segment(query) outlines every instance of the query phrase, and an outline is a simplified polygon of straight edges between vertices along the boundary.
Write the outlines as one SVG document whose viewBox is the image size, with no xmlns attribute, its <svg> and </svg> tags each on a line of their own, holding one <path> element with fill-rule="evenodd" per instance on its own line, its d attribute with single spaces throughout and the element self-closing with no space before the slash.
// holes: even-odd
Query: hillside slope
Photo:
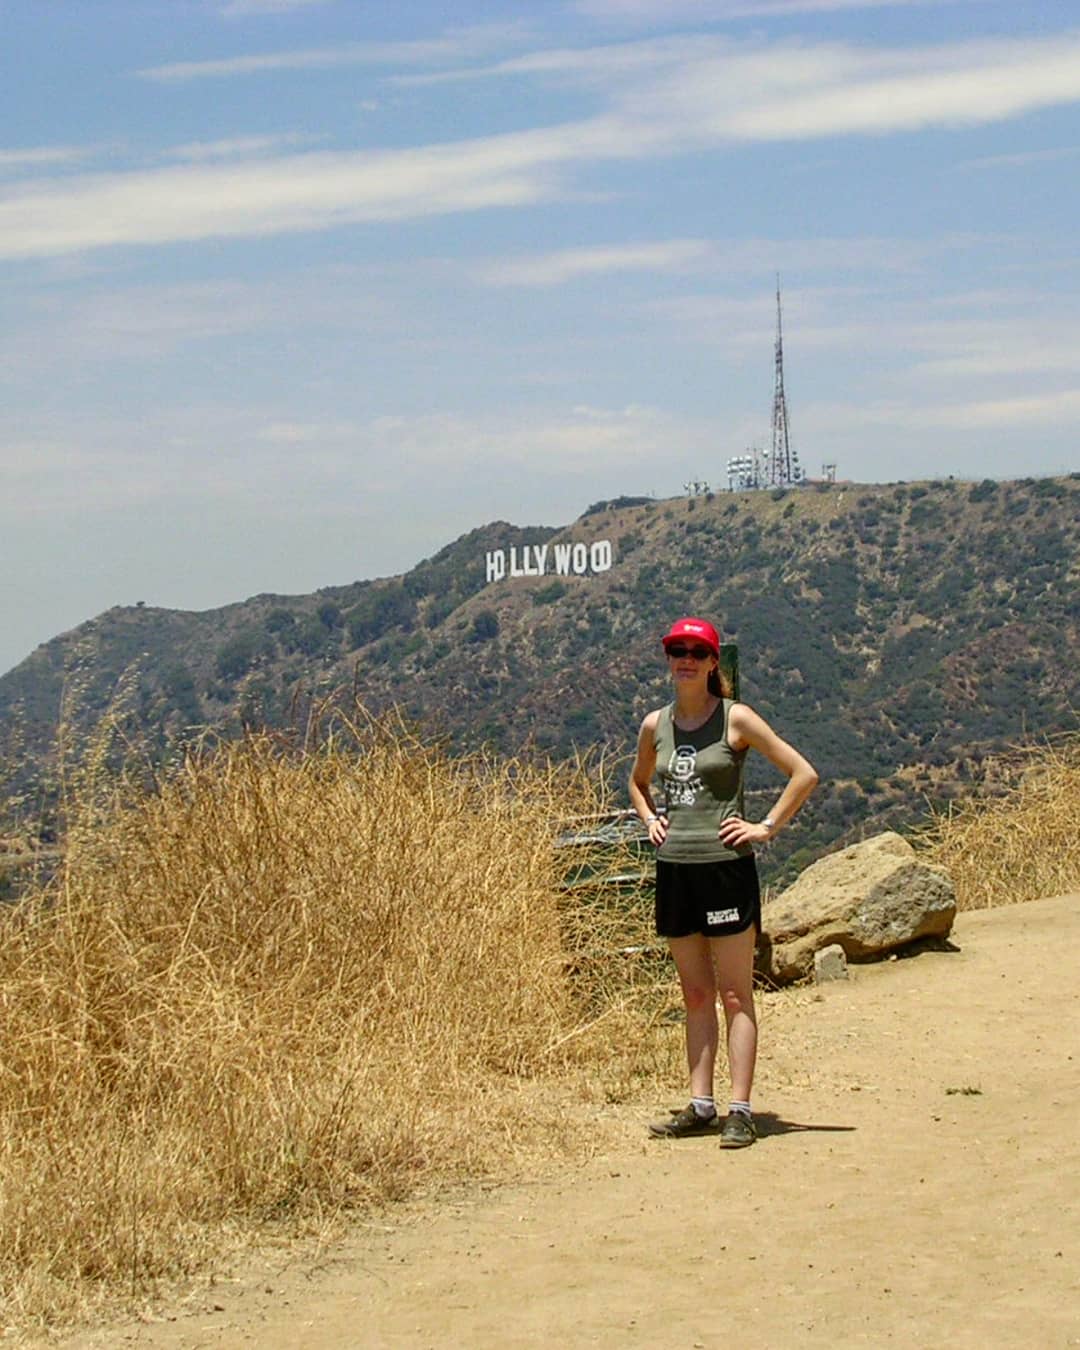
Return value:
<svg viewBox="0 0 1080 1350">
<path fill-rule="evenodd" d="M 429 731 L 465 748 L 487 743 L 506 753 L 534 750 L 558 756 L 599 742 L 627 753 L 641 715 L 668 695 L 657 635 L 678 612 L 699 612 L 713 618 L 741 647 L 742 695 L 808 754 L 820 771 L 824 786 L 772 854 L 785 872 L 858 833 L 908 821 L 982 777 L 984 760 L 1017 740 L 1075 728 L 1080 696 L 1075 657 L 1080 630 L 1080 474 L 1061 479 L 837 486 L 596 505 L 563 531 L 492 524 L 462 537 L 404 575 L 291 597 L 265 595 L 206 614 L 119 607 L 48 643 L 0 681 L 0 719 L 10 780 L 39 803 L 55 798 L 56 733 L 61 716 L 83 736 L 110 705 L 127 673 L 122 713 L 141 728 L 153 756 L 167 756 L 207 725 L 234 732 L 246 723 L 303 729 L 312 703 L 338 689 L 376 711 L 396 702 Z M 767 767 L 757 766 L 750 782 L 766 805 L 775 789 Z M 489 582 L 486 556 L 500 551 L 506 574 Z M 592 571 L 605 557 L 591 546 L 611 544 L 611 568 Z M 569 572 L 558 576 L 556 547 Z"/>
</svg>

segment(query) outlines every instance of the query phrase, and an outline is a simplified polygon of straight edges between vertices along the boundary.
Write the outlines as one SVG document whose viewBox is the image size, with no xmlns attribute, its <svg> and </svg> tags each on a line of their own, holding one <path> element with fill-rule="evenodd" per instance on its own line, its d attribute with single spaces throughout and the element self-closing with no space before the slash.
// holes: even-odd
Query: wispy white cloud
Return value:
<svg viewBox="0 0 1080 1350">
<path fill-rule="evenodd" d="M 595 19 L 640 23 L 670 22 L 674 19 L 717 22 L 745 18 L 758 20 L 775 17 L 844 11 L 972 3 L 974 0 L 577 0 L 575 7 L 580 13 Z"/>
<path fill-rule="evenodd" d="M 217 79 L 272 72 L 312 70 L 365 65 L 402 64 L 414 61 L 422 63 L 440 59 L 436 53 L 440 44 L 436 42 L 414 43 L 355 43 L 326 48 L 312 48 L 274 53 L 263 53 L 207 60 L 175 62 L 141 69 L 135 73 L 141 78 L 165 83 L 176 83 L 200 79 Z"/>
<path fill-rule="evenodd" d="M 105 416 L 83 418 L 77 432 L 60 422 L 56 431 L 46 424 L 34 435 L 8 439 L 0 433 L 0 476 L 18 486 L 18 496 L 0 496 L 0 521 L 37 515 L 113 512 L 151 503 L 200 501 L 209 513 L 231 506 L 250 511 L 254 502 L 282 516 L 301 499 L 307 508 L 339 502 L 342 481 L 380 493 L 392 486 L 392 466 L 378 464 L 370 450 L 379 440 L 369 423 L 359 422 L 353 427 L 327 422 L 305 424 L 298 419 L 268 422 L 265 410 L 194 401 L 151 410 L 138 419 Z"/>
<path fill-rule="evenodd" d="M 310 153 L 257 162 L 180 167 L 122 174 L 92 175 L 35 186 L 0 197 L 0 257 L 41 257 L 100 247 L 277 234 L 334 228 L 343 225 L 534 203 L 553 194 L 551 169 L 570 154 L 570 144 L 559 132 L 535 133 L 403 151 L 364 153 Z"/>
<path fill-rule="evenodd" d="M 225 18 L 240 18 L 257 15 L 286 13 L 296 11 L 306 10 L 333 2 L 333 0 L 227 0 L 221 11 Z"/>
<path fill-rule="evenodd" d="M 1073 34 L 1038 40 L 961 43 L 929 49 L 877 49 L 838 44 L 730 44 L 699 59 L 664 60 L 652 77 L 614 77 L 607 108 L 593 117 L 552 127 L 401 150 L 286 155 L 235 164 L 211 164 L 41 181 L 0 195 L 0 257 L 47 256 L 103 246 L 277 234 L 465 211 L 532 205 L 572 190 L 571 170 L 597 162 L 663 156 L 745 142 L 795 140 L 985 123 L 1080 100 L 1080 36 Z M 611 69 L 605 50 L 589 70 Z"/>
<path fill-rule="evenodd" d="M 801 425 L 816 437 L 828 439 L 838 429 L 849 435 L 861 428 L 878 427 L 906 433 L 936 431 L 984 433 L 1042 424 L 1066 423 L 1080 412 L 1080 389 L 1071 388 L 1042 393 L 993 398 L 893 400 L 866 400 L 855 403 L 821 403 L 808 405 L 801 413 Z M 1023 470 L 1014 463 L 1014 472 Z"/>
<path fill-rule="evenodd" d="M 585 276 L 631 271 L 663 271 L 683 269 L 700 264 L 712 255 L 713 245 L 707 240 L 677 239 L 647 243 L 603 246 L 562 250 L 516 258 L 509 258 L 491 262 L 479 269 L 477 276 L 485 285 L 539 287 L 562 284 Z"/>
<path fill-rule="evenodd" d="M 60 165 L 82 162 L 98 153 L 102 147 L 62 145 L 64 146 L 42 146 L 16 149 L 0 147 L 0 174 L 13 171 L 18 172 L 29 169 L 50 168 Z"/>
<path fill-rule="evenodd" d="M 469 417 L 446 414 L 382 417 L 371 422 L 362 435 L 362 444 L 379 458 L 390 455 L 396 464 L 409 465 L 412 472 L 422 477 L 433 468 L 451 464 L 463 472 L 513 467 L 532 470 L 545 479 L 591 472 L 607 467 L 636 472 L 651 465 L 654 457 L 670 444 L 707 445 L 715 431 L 703 423 L 693 430 L 693 419 L 678 417 L 656 407 L 634 404 L 616 408 L 581 405 L 563 410 L 528 414 L 519 409 L 504 415 Z"/>
<path fill-rule="evenodd" d="M 807 140 L 826 136 L 872 134 L 988 123 L 1080 99 L 1080 35 L 1070 34 L 1051 39 L 967 42 L 928 48 L 872 49 L 837 43 L 733 46 L 729 54 L 707 58 L 676 71 L 667 71 L 646 88 L 643 99 L 635 90 L 621 95 L 617 104 L 628 122 L 640 104 L 643 128 L 649 135 L 670 140 L 677 127 L 689 143 Z"/>
<path fill-rule="evenodd" d="M 140 78 L 161 82 L 182 82 L 200 79 L 216 79 L 289 70 L 297 71 L 343 67 L 436 65 L 448 62 L 478 59 L 510 43 L 523 41 L 529 31 L 524 24 L 507 23 L 464 27 L 447 31 L 442 37 L 407 41 L 342 43 L 332 46 L 250 54 L 209 60 L 175 62 L 140 69 L 136 73 Z"/>
<path fill-rule="evenodd" d="M 190 464 L 183 463 L 179 456 L 140 456 L 113 444 L 100 443 L 83 432 L 77 437 L 0 440 L 0 471 L 11 490 L 0 504 L 0 518 L 49 518 L 58 514 L 84 514 L 106 509 L 121 509 L 191 488 Z"/>
<path fill-rule="evenodd" d="M 402 85 L 419 85 L 519 77 L 564 77 L 583 85 L 601 85 L 656 73 L 665 69 L 698 62 L 710 55 L 721 56 L 733 50 L 729 39 L 709 34 L 694 33 L 574 47 L 555 47 L 505 58 L 485 65 L 457 67 L 448 70 L 391 76 L 390 82 Z"/>
<path fill-rule="evenodd" d="M 875 134 L 940 126 L 977 125 L 1080 99 L 1080 33 L 1037 39 L 996 39 L 917 47 L 877 48 L 841 43 L 737 41 L 715 35 L 699 34 L 535 52 L 493 63 L 403 79 L 562 78 L 609 92 L 612 119 L 645 146 L 686 147 L 742 141 L 811 139 L 831 135 Z"/>
<path fill-rule="evenodd" d="M 757 276 L 772 277 L 778 269 L 795 271 L 802 276 L 822 270 L 841 275 L 855 272 L 898 273 L 913 272 L 930 257 L 971 246 L 968 237 L 943 236 L 930 241 L 915 241 L 883 236 L 823 238 L 671 239 L 560 250 L 492 259 L 475 270 L 476 279 L 489 286 L 554 287 L 586 276 L 625 272 L 692 272 L 698 277 L 741 279 Z M 687 305 L 707 309 L 717 304 L 717 296 L 702 294 L 656 303 L 655 307 Z"/>
<path fill-rule="evenodd" d="M 927 47 L 876 48 L 842 43 L 737 41 L 713 34 L 696 34 L 533 52 L 484 65 L 396 77 L 399 83 L 501 78 L 569 81 L 609 98 L 608 123 L 623 142 L 623 154 L 657 152 L 738 142 L 797 140 L 983 124 L 1080 99 L 1080 33 L 1067 33 L 1054 38 L 971 41 Z"/>
<path fill-rule="evenodd" d="M 978 400 L 936 410 L 937 424 L 957 428 L 994 428 L 1060 422 L 1080 415 L 1080 389 L 1073 388 L 1046 393 L 1002 398 Z"/>
<path fill-rule="evenodd" d="M 78 436 L 41 434 L 32 439 L 0 440 L 0 473 L 18 487 L 18 500 L 0 500 L 0 520 L 29 511 L 41 515 L 114 509 L 158 501 L 185 501 L 197 495 L 218 507 L 231 501 L 261 502 L 284 513 L 300 499 L 309 511 L 319 503 L 378 501 L 397 511 L 415 483 L 430 484 L 432 471 L 448 469 L 488 491 L 495 471 L 520 470 L 518 484 L 583 478 L 610 470 L 633 476 L 654 472 L 657 457 L 677 444 L 689 453 L 714 443 L 715 426 L 645 405 L 583 406 L 561 409 L 510 409 L 501 413 L 404 415 L 328 421 L 287 416 L 268 418 L 254 410 L 205 407 L 173 408 L 140 420 L 137 428 L 107 421 L 83 426 Z"/>
<path fill-rule="evenodd" d="M 776 16 L 799 15 L 847 11 L 932 6 L 940 8 L 945 5 L 978 3 L 978 0 L 740 0 L 725 3 L 720 0 L 718 18 L 750 18 L 757 19 Z"/>
<path fill-rule="evenodd" d="M 309 329 L 324 335 L 346 329 L 354 338 L 377 330 L 384 342 L 396 337 L 406 320 L 398 320 L 395 305 L 376 294 L 371 269 L 337 266 L 304 271 L 300 276 L 253 281 L 223 280 L 132 285 L 101 284 L 38 294 L 18 310 L 18 320 L 0 328 L 0 370 L 27 376 L 76 368 L 83 372 L 114 363 L 148 363 L 217 341 Z"/>
<path fill-rule="evenodd" d="M 1080 369 L 1080 325 L 1069 306 L 1050 316 L 1039 293 L 974 291 L 926 296 L 916 276 L 909 295 L 892 287 L 865 248 L 866 267 L 861 284 L 802 286 L 784 294 L 786 344 L 795 386 L 806 368 L 831 369 L 833 380 L 845 381 L 844 372 L 870 365 L 876 381 L 903 393 L 908 410 L 897 425 L 928 415 L 922 410 L 985 403 L 1010 407 L 1016 398 L 1035 396 L 1038 405 L 1053 409 L 1061 383 Z M 651 330 L 669 344 L 680 341 L 716 350 L 735 363 L 760 359 L 773 316 L 767 291 L 740 297 L 725 289 L 707 294 L 701 291 L 649 301 L 645 308 Z M 940 259 L 926 258 L 931 276 L 940 269 Z"/>
<path fill-rule="evenodd" d="M 989 316 L 992 311 L 981 318 L 920 326 L 910 330 L 913 350 L 924 354 L 915 359 L 911 367 L 911 377 L 918 380 L 992 379 L 998 387 L 1009 381 L 1030 382 L 1030 377 L 1057 377 L 1080 369 L 1080 324 L 1031 321 L 1023 318 L 1004 320 Z"/>
<path fill-rule="evenodd" d="M 1080 154 L 1080 146 L 1067 146 L 979 157 L 961 161 L 957 167 L 962 170 L 973 170 L 1024 167 L 1034 164 L 1049 163 L 1075 158 Z"/>
<path fill-rule="evenodd" d="M 191 142 L 170 148 L 166 153 L 167 158 L 198 162 L 239 158 L 251 158 L 314 142 L 321 138 L 311 135 L 294 133 L 281 135 L 260 135 L 240 136 L 205 142 Z"/>
<path fill-rule="evenodd" d="M 265 425 L 256 432 L 256 439 L 274 444 L 295 445 L 323 444 L 347 439 L 355 441 L 359 430 L 358 424 L 351 422 L 315 422 L 275 421 Z"/>
<path fill-rule="evenodd" d="M 155 359 L 189 342 L 201 343 L 266 327 L 274 320 L 275 307 L 271 298 L 272 288 L 260 288 L 233 280 L 106 289 L 69 296 L 66 289 L 25 316 L 20 323 L 20 338 L 36 331 L 42 339 L 25 358 L 38 364 L 75 357 L 81 362 L 109 361 L 121 358 Z M 0 352 L 8 344 L 0 336 Z"/>
</svg>

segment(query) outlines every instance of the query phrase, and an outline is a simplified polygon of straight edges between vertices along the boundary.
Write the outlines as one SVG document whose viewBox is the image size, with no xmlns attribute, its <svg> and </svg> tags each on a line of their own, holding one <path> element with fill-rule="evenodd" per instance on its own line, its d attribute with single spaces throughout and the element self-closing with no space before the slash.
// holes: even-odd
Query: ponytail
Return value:
<svg viewBox="0 0 1080 1350">
<path fill-rule="evenodd" d="M 707 685 L 708 690 L 714 697 L 731 699 L 734 695 L 728 675 L 718 665 L 709 671 Z"/>
</svg>

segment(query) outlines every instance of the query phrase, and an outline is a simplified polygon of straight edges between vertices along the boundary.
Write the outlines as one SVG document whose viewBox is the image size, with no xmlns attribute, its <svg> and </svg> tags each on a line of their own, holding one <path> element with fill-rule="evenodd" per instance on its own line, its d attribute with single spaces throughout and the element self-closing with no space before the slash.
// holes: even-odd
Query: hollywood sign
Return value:
<svg viewBox="0 0 1080 1350">
<path fill-rule="evenodd" d="M 508 549 L 491 550 L 486 553 L 486 579 L 488 583 L 508 577 L 536 577 L 552 574 L 559 576 L 596 574 L 611 570 L 613 558 L 612 543 L 608 540 L 601 540 L 588 544 L 582 542 L 536 545 L 512 546 Z"/>
</svg>

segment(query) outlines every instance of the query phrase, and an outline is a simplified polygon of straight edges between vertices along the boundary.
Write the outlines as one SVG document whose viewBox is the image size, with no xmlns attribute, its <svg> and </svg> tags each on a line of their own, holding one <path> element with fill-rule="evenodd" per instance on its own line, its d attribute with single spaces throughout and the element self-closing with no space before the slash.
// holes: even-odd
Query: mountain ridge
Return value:
<svg viewBox="0 0 1080 1350">
<path fill-rule="evenodd" d="M 297 727 L 335 689 L 377 713 L 392 706 L 457 747 L 560 756 L 595 745 L 628 755 L 642 714 L 669 696 L 658 636 L 677 613 L 702 612 L 741 648 L 742 695 L 815 762 L 824 781 L 796 828 L 782 836 L 774 858 L 786 871 L 874 826 L 902 824 L 984 779 L 986 763 L 1020 739 L 1072 730 L 1080 702 L 1073 654 L 1080 634 L 1080 474 L 1048 480 L 825 485 L 669 499 L 620 498 L 595 504 L 569 525 L 524 527 L 498 520 L 469 531 L 405 573 L 291 596 L 265 593 L 205 612 L 117 606 L 44 644 L 0 680 L 0 729 L 13 795 L 49 803 L 55 796 L 57 728 L 64 719 L 84 739 L 125 688 L 124 716 L 144 735 L 151 758 L 168 758 L 209 726 L 234 735 L 244 726 Z M 752 807 L 767 807 L 776 777 L 757 765 L 748 779 Z M 525 557 L 539 570 L 511 577 L 510 560 Z M 555 546 L 570 546 L 568 569 L 555 571 Z M 502 550 L 507 570 L 495 580 L 489 556 Z"/>
</svg>

